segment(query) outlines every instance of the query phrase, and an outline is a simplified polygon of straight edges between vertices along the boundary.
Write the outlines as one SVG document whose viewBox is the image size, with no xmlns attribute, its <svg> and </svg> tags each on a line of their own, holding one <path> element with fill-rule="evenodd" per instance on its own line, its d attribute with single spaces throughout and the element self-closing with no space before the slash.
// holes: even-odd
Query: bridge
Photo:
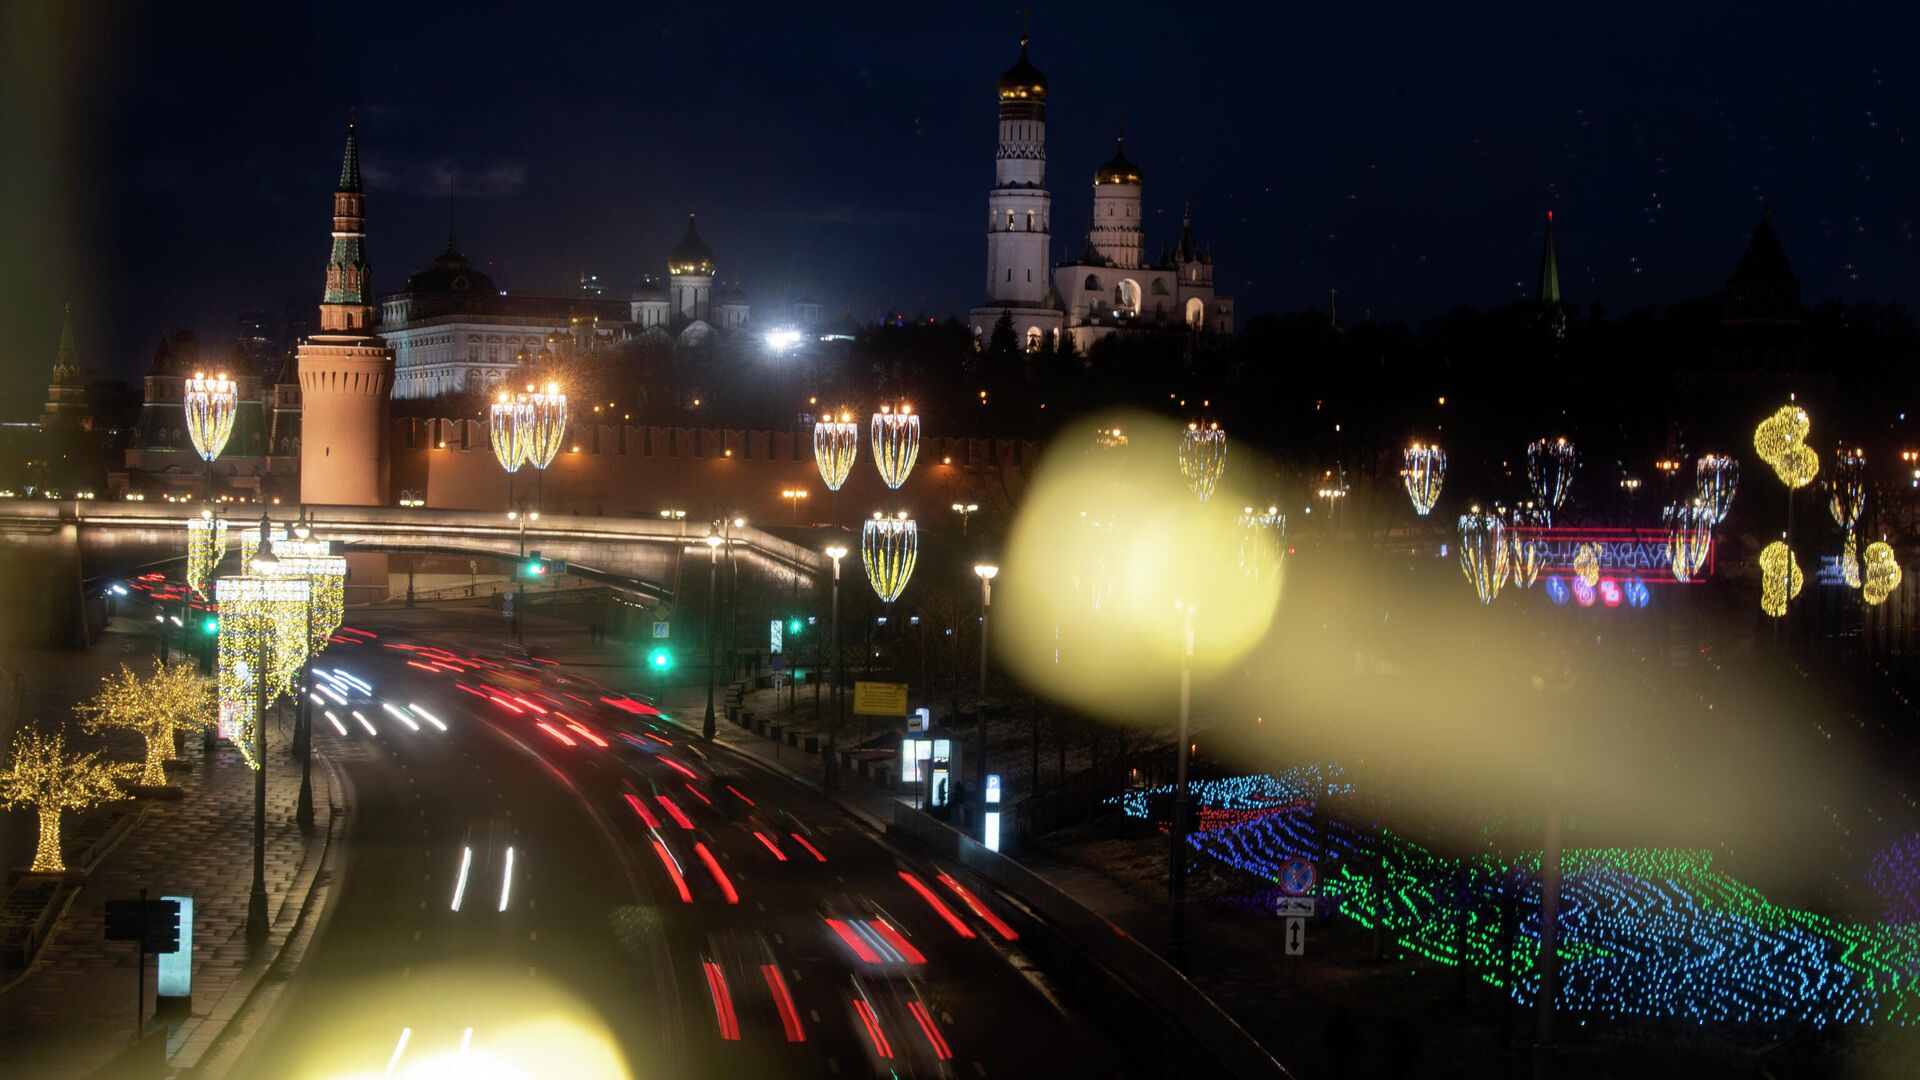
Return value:
<svg viewBox="0 0 1920 1080">
<path fill-rule="evenodd" d="M 543 514 L 524 528 L 497 512 L 391 507 L 308 506 L 315 538 L 332 541 L 342 555 L 411 554 L 511 560 L 532 549 L 567 563 L 569 573 L 660 603 L 671 603 L 675 570 L 687 561 L 708 557 L 705 523 L 643 518 L 617 518 Z M 85 633 L 84 610 L 115 579 L 138 573 L 179 570 L 185 564 L 186 524 L 201 508 L 117 502 L 0 499 L 0 589 L 13 610 L 0 617 L 0 639 L 25 644 L 80 644 Z M 809 590 L 830 569 L 823 553 L 750 527 L 730 529 L 728 549 L 740 575 L 786 591 Z M 235 507 L 229 518 L 229 551 L 236 549 L 238 532 L 258 525 L 258 507 Z M 286 524 L 296 515 L 292 507 L 281 507 L 275 524 Z"/>
</svg>

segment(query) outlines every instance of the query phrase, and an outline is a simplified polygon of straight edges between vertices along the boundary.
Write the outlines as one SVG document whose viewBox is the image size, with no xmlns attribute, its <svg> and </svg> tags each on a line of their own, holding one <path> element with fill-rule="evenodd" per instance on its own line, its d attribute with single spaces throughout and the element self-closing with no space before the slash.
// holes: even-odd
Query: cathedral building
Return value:
<svg viewBox="0 0 1920 1080">
<path fill-rule="evenodd" d="M 1028 351 L 1038 351 L 1067 335 L 1081 352 L 1106 335 L 1129 330 L 1171 331 L 1230 335 L 1233 331 L 1233 300 L 1215 292 L 1211 251 L 1194 240 L 1190 215 L 1184 213 L 1179 241 L 1148 262 L 1143 220 L 1142 169 L 1127 158 L 1122 137 L 1112 159 L 1094 171 L 1091 221 L 1078 257 L 1056 265 L 1051 261 L 1052 207 L 1045 176 L 1047 79 L 1030 61 L 1027 38 L 1023 33 L 1019 61 L 1001 76 L 997 88 L 999 127 L 995 186 L 988 196 L 986 302 L 970 313 L 976 344 L 982 344 L 1003 315 L 1009 318 Z"/>
</svg>

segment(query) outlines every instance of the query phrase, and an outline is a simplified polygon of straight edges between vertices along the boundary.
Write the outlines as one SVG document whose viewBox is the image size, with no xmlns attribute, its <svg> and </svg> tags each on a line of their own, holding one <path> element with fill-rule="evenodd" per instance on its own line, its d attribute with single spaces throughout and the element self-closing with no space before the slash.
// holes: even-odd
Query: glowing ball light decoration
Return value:
<svg viewBox="0 0 1920 1080">
<path fill-rule="evenodd" d="M 1836 525 L 1844 531 L 1843 547 L 1839 564 L 1843 578 L 1850 587 L 1859 588 L 1863 584 L 1855 529 L 1864 511 L 1867 497 L 1867 469 L 1863 451 L 1857 448 L 1850 451 L 1844 449 L 1838 452 L 1826 480 L 1829 511 Z"/>
<path fill-rule="evenodd" d="M 1717 527 L 1725 520 L 1737 492 L 1740 472 L 1738 460 L 1732 456 L 1709 453 L 1701 456 L 1696 463 L 1696 500 L 1710 512 L 1710 526 Z"/>
<path fill-rule="evenodd" d="M 864 524 L 862 532 L 862 562 L 871 586 L 881 601 L 891 604 L 903 592 L 911 577 L 917 560 L 918 546 L 917 523 L 902 512 L 891 519 L 878 514 Z"/>
<path fill-rule="evenodd" d="M 1786 614 L 1790 600 L 1798 596 L 1803 586 L 1803 575 L 1789 547 L 1781 540 L 1766 545 L 1759 557 L 1762 579 L 1761 609 L 1769 616 L 1779 618 Z"/>
<path fill-rule="evenodd" d="M 542 471 L 548 468 L 564 443 L 568 424 L 568 398 L 555 383 L 548 383 L 543 391 L 534 391 L 530 385 L 526 399 L 530 420 L 530 430 L 526 445 L 525 462 Z"/>
<path fill-rule="evenodd" d="M 876 467 L 882 479 L 890 489 L 897 490 L 905 483 L 917 460 L 921 437 L 921 417 L 912 412 L 911 406 L 903 404 L 897 411 L 885 405 L 871 417 L 870 434 Z"/>
<path fill-rule="evenodd" d="M 1241 533 L 1239 552 L 1239 568 L 1250 578 L 1257 581 L 1267 581 L 1279 573 L 1285 550 L 1287 527 L 1287 517 L 1278 511 L 1277 506 L 1270 506 L 1263 512 L 1247 506 L 1240 517 Z"/>
<path fill-rule="evenodd" d="M 1509 573 L 1508 552 L 1505 527 L 1497 513 L 1483 512 L 1477 505 L 1459 518 L 1460 548 L 1459 554 L 1462 570 L 1482 604 L 1490 604 L 1506 582 Z"/>
<path fill-rule="evenodd" d="M 260 768 L 256 753 L 257 696 L 263 676 L 266 681 L 265 697 L 269 700 L 290 689 L 306 656 L 306 614 L 311 588 L 305 579 L 258 576 L 225 577 L 216 583 L 216 597 L 220 610 L 218 646 L 218 684 L 220 734 L 234 743 L 252 768 Z"/>
<path fill-rule="evenodd" d="M 1863 599 L 1870 605 L 1877 606 L 1886 600 L 1901 584 L 1902 572 L 1892 548 L 1884 542 L 1876 541 L 1868 545 L 1864 553 L 1862 592 Z"/>
<path fill-rule="evenodd" d="M 231 436 L 237 412 L 238 398 L 238 385 L 222 373 L 210 379 L 197 372 L 192 378 L 185 380 L 183 391 L 183 409 L 189 434 L 196 451 L 203 460 L 212 463 L 222 453 Z"/>
<path fill-rule="evenodd" d="M 1663 515 L 1669 534 L 1668 546 L 1671 573 L 1678 582 L 1686 583 L 1697 575 L 1707 559 L 1712 544 L 1713 511 L 1697 499 L 1692 504 L 1677 504 L 1664 508 Z"/>
<path fill-rule="evenodd" d="M 1812 482 L 1819 472 L 1819 456 L 1803 442 L 1810 431 L 1810 419 L 1805 410 L 1793 403 L 1780 408 L 1755 428 L 1754 445 L 1757 454 L 1772 467 L 1779 478 L 1790 490 L 1801 488 Z"/>
<path fill-rule="evenodd" d="M 1405 451 L 1402 474 L 1406 490 L 1417 514 L 1424 517 L 1430 513 L 1436 504 L 1444 482 L 1447 460 L 1444 451 L 1436 445 L 1429 447 L 1416 442 Z"/>
<path fill-rule="evenodd" d="M 1575 445 L 1562 437 L 1551 440 L 1543 438 L 1529 445 L 1527 452 L 1527 472 L 1529 485 L 1536 506 L 1550 525 L 1552 516 L 1562 508 L 1568 495 L 1578 461 Z"/>
<path fill-rule="evenodd" d="M 1192 422 L 1187 425 L 1179 443 L 1178 458 L 1181 472 L 1192 492 L 1203 502 L 1211 498 L 1225 470 L 1227 450 L 1226 434 L 1217 422 Z"/>
<path fill-rule="evenodd" d="M 534 407 L 527 395 L 501 391 L 490 407 L 489 432 L 492 450 L 497 461 L 507 473 L 513 474 L 530 459 L 534 439 L 535 419 Z"/>
<path fill-rule="evenodd" d="M 225 555 L 227 538 L 227 523 L 224 517 L 217 517 L 210 511 L 203 511 L 202 516 L 188 521 L 188 548 L 187 583 L 190 589 L 204 599 L 208 597 L 208 589 L 214 569 Z"/>
<path fill-rule="evenodd" d="M 831 491 L 837 492 L 847 479 L 856 461 L 859 447 L 859 427 L 843 409 L 837 420 L 831 417 L 815 423 L 813 441 L 816 464 L 825 485 Z"/>
</svg>

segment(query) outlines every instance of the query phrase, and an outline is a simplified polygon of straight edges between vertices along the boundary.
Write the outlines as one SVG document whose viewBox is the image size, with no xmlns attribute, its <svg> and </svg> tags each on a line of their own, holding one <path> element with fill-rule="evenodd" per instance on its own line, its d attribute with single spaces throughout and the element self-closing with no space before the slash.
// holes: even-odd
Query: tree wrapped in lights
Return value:
<svg viewBox="0 0 1920 1080">
<path fill-rule="evenodd" d="M 1850 587 L 1861 588 L 1862 580 L 1855 529 L 1864 511 L 1867 497 L 1867 469 L 1863 450 L 1857 449 L 1838 451 L 1825 483 L 1828 493 L 1828 509 L 1837 526 L 1844 530 L 1843 548 L 1839 563 L 1843 579 Z"/>
<path fill-rule="evenodd" d="M 1737 492 L 1740 473 L 1738 459 L 1731 456 L 1708 453 L 1701 456 L 1696 463 L 1696 498 L 1711 514 L 1710 526 L 1717 527 L 1725 520 Z"/>
<path fill-rule="evenodd" d="M 210 682 L 202 677 L 191 663 L 165 664 L 155 661 L 152 673 L 144 679 L 123 664 L 117 674 L 105 676 L 93 697 L 75 708 L 90 732 L 116 728 L 137 732 L 145 742 L 146 755 L 139 782 L 151 788 L 166 785 L 164 762 L 172 755 L 176 732 L 192 735 L 214 726 L 217 708 Z"/>
<path fill-rule="evenodd" d="M 1759 557 L 1762 579 L 1761 609 L 1769 616 L 1779 618 L 1786 614 L 1789 602 L 1799 594 L 1803 585 L 1803 574 L 1788 544 L 1775 540 L 1763 549 Z"/>
<path fill-rule="evenodd" d="M 188 432 L 196 451 L 203 460 L 211 463 L 222 453 L 232 434 L 238 406 L 238 385 L 222 373 L 210 379 L 198 372 L 184 382 L 182 401 Z"/>
<path fill-rule="evenodd" d="M 1475 505 L 1470 511 L 1459 518 L 1458 525 L 1460 537 L 1459 554 L 1462 570 L 1482 604 L 1490 604 L 1504 586 L 1509 573 L 1509 553 L 1506 538 L 1506 529 L 1497 512 L 1484 512 Z"/>
<path fill-rule="evenodd" d="M 1862 597 L 1868 605 L 1876 606 L 1884 602 L 1901 584 L 1902 572 L 1891 546 L 1880 540 L 1868 544 L 1863 555 L 1862 576 Z"/>
<path fill-rule="evenodd" d="M 215 589 L 220 609 L 218 698 L 220 733 L 234 743 L 253 767 L 261 765 L 255 758 L 255 726 L 262 701 L 290 692 L 306 655 L 306 621 L 311 589 L 305 578 L 243 576 L 220 579 Z"/>
<path fill-rule="evenodd" d="M 1803 408 L 1791 403 L 1781 407 L 1755 428 L 1754 441 L 1755 452 L 1773 468 L 1777 476 L 1792 491 L 1806 486 L 1819 474 L 1819 457 L 1804 441 L 1810 431 L 1810 418 Z"/>
<path fill-rule="evenodd" d="M 1404 452 L 1403 480 L 1414 509 L 1419 516 L 1427 516 L 1437 503 L 1444 481 L 1447 460 L 1444 451 L 1438 446 L 1424 446 L 1416 442 Z"/>
<path fill-rule="evenodd" d="M 213 571 L 224 556 L 226 548 L 227 521 L 222 517 L 216 517 L 209 511 L 203 511 L 202 515 L 188 521 L 188 546 L 187 583 L 190 589 L 203 598 L 207 597 Z"/>
<path fill-rule="evenodd" d="M 1178 458 L 1181 472 L 1189 487 L 1201 502 L 1205 502 L 1211 497 L 1224 473 L 1227 451 L 1227 437 L 1217 422 L 1190 422 L 1183 432 L 1178 452 Z"/>
<path fill-rule="evenodd" d="M 1668 549 L 1671 573 L 1677 582 L 1686 583 L 1699 573 L 1711 549 L 1714 522 L 1713 509 L 1696 499 L 1693 503 L 1671 505 L 1663 509 L 1663 518 L 1669 533 Z"/>
<path fill-rule="evenodd" d="M 1255 581 L 1267 581 L 1280 572 L 1285 551 L 1287 523 L 1286 516 L 1278 511 L 1277 506 L 1271 506 L 1260 512 L 1253 507 L 1246 507 L 1239 519 L 1241 530 L 1239 549 L 1239 566 L 1242 572 Z"/>
<path fill-rule="evenodd" d="M 492 449 L 496 460 L 508 474 L 515 473 L 530 457 L 534 439 L 535 419 L 533 405 L 525 394 L 512 394 L 503 390 L 496 397 L 490 408 L 489 432 Z"/>
<path fill-rule="evenodd" d="M 890 489 L 898 489 L 905 483 L 917 460 L 921 437 L 921 418 L 908 405 L 902 404 L 897 412 L 887 404 L 871 417 L 870 432 L 876 467 L 881 477 Z"/>
<path fill-rule="evenodd" d="M 541 391 L 534 391 L 531 386 L 525 398 L 529 415 L 529 436 L 526 441 L 526 463 L 541 471 L 547 469 L 564 444 L 568 422 L 568 398 L 555 383 L 550 382 Z"/>
<path fill-rule="evenodd" d="M 837 492 L 848 477 L 856 461 L 859 447 L 859 427 L 844 409 L 836 419 L 831 416 L 814 424 L 814 453 L 818 469 L 825 485 L 831 491 Z"/>
<path fill-rule="evenodd" d="M 1564 437 L 1550 440 L 1543 438 L 1529 445 L 1527 452 L 1527 472 L 1529 486 L 1535 503 L 1549 522 L 1565 503 L 1578 462 L 1575 446 Z"/>
<path fill-rule="evenodd" d="M 38 841 L 31 872 L 56 874 L 65 870 L 61 846 L 61 817 L 65 810 L 80 811 L 127 797 L 118 785 L 133 778 L 138 769 L 134 765 L 104 761 L 99 749 L 82 755 L 68 755 L 63 733 L 48 737 L 27 726 L 15 736 L 7 772 L 0 772 L 0 806 L 9 809 L 32 805 L 38 816 Z"/>
<path fill-rule="evenodd" d="M 864 524 L 862 534 L 862 562 L 871 586 L 881 601 L 891 604 L 903 592 L 911 577 L 917 560 L 918 539 L 916 522 L 903 512 L 891 518 L 877 514 Z"/>
</svg>

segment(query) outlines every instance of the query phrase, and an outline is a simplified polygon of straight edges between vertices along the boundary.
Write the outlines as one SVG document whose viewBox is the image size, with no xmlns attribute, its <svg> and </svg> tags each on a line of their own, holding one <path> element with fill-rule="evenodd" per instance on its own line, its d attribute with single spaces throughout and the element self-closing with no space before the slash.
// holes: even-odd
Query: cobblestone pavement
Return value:
<svg viewBox="0 0 1920 1080">
<path fill-rule="evenodd" d="M 180 1068 L 198 1060 L 279 950 L 320 868 L 336 797 L 324 762 L 317 758 L 313 772 L 317 828 L 308 837 L 294 823 L 300 773 L 285 752 L 290 725 L 270 720 L 265 874 L 275 932 L 263 946 L 248 947 L 244 934 L 252 865 L 253 775 L 235 750 L 224 747 L 204 756 L 196 741 L 186 750 L 192 771 L 173 775 L 185 798 L 151 802 L 141 820 L 100 861 L 74 893 L 57 929 L 33 967 L 0 989 L 0 1058 L 6 1075 L 54 1080 L 90 1074 L 124 1050 L 134 1037 L 137 954 L 130 943 L 103 940 L 104 901 L 148 895 L 189 895 L 195 899 L 193 997 L 189 1016 L 157 1021 L 148 1029 L 165 1031 L 169 1062 Z M 152 654 L 147 634 L 110 633 L 86 653 L 13 654 L 4 658 L 28 682 L 26 719 L 62 714 L 121 660 L 143 665 Z M 10 815 L 9 832 L 33 824 L 30 813 Z M 154 962 L 148 959 L 146 1005 L 151 1018 Z M 137 758 L 137 741 L 115 748 L 117 757 Z M 16 863 L 23 849 L 10 845 Z"/>
</svg>

